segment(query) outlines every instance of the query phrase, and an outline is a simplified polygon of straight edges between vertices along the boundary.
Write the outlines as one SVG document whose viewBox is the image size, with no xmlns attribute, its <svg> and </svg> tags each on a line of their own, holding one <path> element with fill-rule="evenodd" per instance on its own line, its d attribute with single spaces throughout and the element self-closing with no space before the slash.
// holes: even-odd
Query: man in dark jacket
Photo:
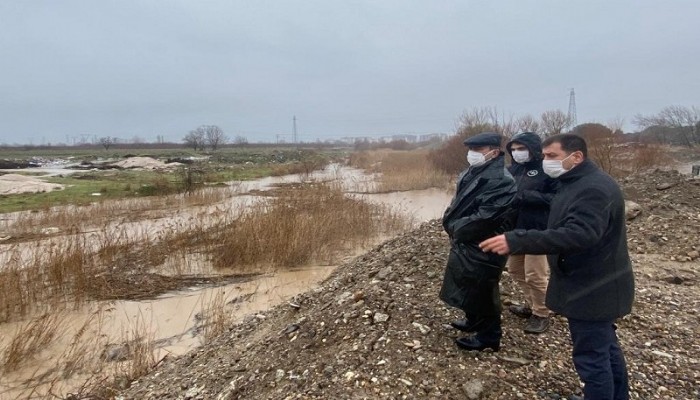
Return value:
<svg viewBox="0 0 700 400">
<path fill-rule="evenodd" d="M 505 147 L 514 161 L 508 169 L 516 181 L 518 188 L 518 192 L 514 205 L 519 210 L 515 229 L 534 229 L 541 230 L 546 229 L 550 203 L 555 194 L 556 181 L 545 174 L 542 169 L 542 150 L 540 136 L 532 132 L 525 132 L 514 135 Z M 549 316 L 550 312 L 545 305 L 545 295 L 548 281 L 549 269 L 545 255 L 539 254 L 518 254 L 509 256 L 508 267 L 509 274 L 519 285 L 525 297 L 525 305 L 510 305 L 509 310 L 516 315 L 528 319 L 524 328 L 525 333 L 539 334 L 546 331 L 550 324 Z"/>
<path fill-rule="evenodd" d="M 634 292 L 634 279 L 627 247 L 624 204 L 622 193 L 616 182 L 588 159 L 586 143 L 581 137 L 569 134 L 551 136 L 543 142 L 543 171 L 561 182 L 551 206 L 547 229 L 542 231 L 534 230 L 515 230 L 483 241 L 480 245 L 483 251 L 498 254 L 548 254 L 551 275 L 546 296 L 546 305 L 553 311 L 565 316 L 568 320 L 573 346 L 573 361 L 577 371 L 584 384 L 585 399 L 606 400 L 625 400 L 629 398 L 629 387 L 625 360 L 616 335 L 615 320 L 631 312 Z"/>
<path fill-rule="evenodd" d="M 517 192 L 514 180 L 505 168 L 504 155 L 501 149 L 502 136 L 495 133 L 482 133 L 467 139 L 464 143 L 469 149 L 467 157 L 471 166 L 458 177 L 456 193 L 443 218 L 443 225 L 451 240 L 451 248 L 440 294 L 440 298 L 448 304 L 464 311 L 466 318 L 452 323 L 453 327 L 465 332 L 477 332 L 474 336 L 463 337 L 456 340 L 458 347 L 468 350 L 499 349 L 501 336 L 501 310 L 499 288 L 499 280 L 507 258 L 501 255 L 482 252 L 477 245 L 480 241 L 504 231 L 503 225 L 511 218 L 511 204 Z"/>
</svg>

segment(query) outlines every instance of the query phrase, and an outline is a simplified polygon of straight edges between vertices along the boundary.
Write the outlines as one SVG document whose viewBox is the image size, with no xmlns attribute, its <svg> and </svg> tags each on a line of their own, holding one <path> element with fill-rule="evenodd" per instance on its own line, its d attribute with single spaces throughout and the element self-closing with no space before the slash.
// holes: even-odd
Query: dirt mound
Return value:
<svg viewBox="0 0 700 400">
<path fill-rule="evenodd" d="M 571 348 L 565 320 L 555 315 L 553 327 L 543 335 L 533 336 L 522 333 L 523 320 L 504 312 L 504 336 L 500 353 L 461 352 L 452 341 L 461 335 L 446 324 L 460 315 L 455 310 L 448 308 L 437 298 L 446 259 L 448 241 L 439 224 L 434 220 L 407 234 L 387 242 L 338 269 L 322 286 L 266 313 L 252 316 L 213 342 L 182 357 L 164 362 L 155 373 L 141 379 L 120 395 L 124 399 L 240 399 L 419 398 L 518 399 L 561 398 L 580 391 L 578 378 L 570 361 Z M 693 279 L 679 285 L 662 280 L 657 267 L 659 260 L 644 255 L 634 259 L 638 291 L 634 313 L 621 321 L 619 335 L 627 355 L 634 398 L 698 398 L 700 373 L 697 313 L 700 305 Z M 521 297 L 506 273 L 502 282 L 502 298 L 506 304 Z M 684 263 L 687 273 L 698 276 L 698 263 Z"/>
<path fill-rule="evenodd" d="M 63 185 L 45 182 L 41 179 L 36 177 L 16 174 L 6 174 L 4 175 L 0 175 L 0 195 L 24 193 L 37 193 L 63 189 Z"/>
<path fill-rule="evenodd" d="M 641 253 L 663 254 L 673 261 L 691 261 L 700 258 L 700 192 L 700 179 L 690 177 L 674 171 L 655 170 L 648 173 L 631 176 L 621 181 L 626 198 L 639 204 L 641 213 L 628 223 L 628 239 L 631 251 Z"/>
<path fill-rule="evenodd" d="M 129 169 L 135 168 L 144 169 L 154 170 L 171 169 L 183 164 L 175 162 L 171 163 L 165 163 L 150 157 L 131 157 L 121 161 L 113 163 L 111 165 L 122 168 Z"/>
</svg>

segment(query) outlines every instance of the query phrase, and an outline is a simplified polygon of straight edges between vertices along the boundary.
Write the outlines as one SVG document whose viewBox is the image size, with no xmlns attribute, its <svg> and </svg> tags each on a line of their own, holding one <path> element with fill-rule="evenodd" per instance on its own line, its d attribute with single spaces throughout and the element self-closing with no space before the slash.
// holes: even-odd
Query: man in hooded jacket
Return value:
<svg viewBox="0 0 700 400">
<path fill-rule="evenodd" d="M 517 182 L 518 192 L 513 206 L 519 210 L 515 229 L 531 229 L 542 230 L 546 229 L 550 205 L 556 191 L 556 181 L 545 174 L 542 169 L 542 149 L 540 136 L 532 132 L 525 132 L 514 135 L 506 145 L 506 149 L 513 159 L 509 171 Z M 509 311 L 522 318 L 526 318 L 527 322 L 523 330 L 527 333 L 536 334 L 545 332 L 550 324 L 549 316 L 550 312 L 545 303 L 545 297 L 548 281 L 549 269 L 545 255 L 531 254 L 519 254 L 509 256 L 508 268 L 509 274 L 519 285 L 525 295 L 525 305 L 510 305 Z"/>
<path fill-rule="evenodd" d="M 501 307 L 499 289 L 499 279 L 508 257 L 496 254 L 481 252 L 478 242 L 508 229 L 508 221 L 513 221 L 511 204 L 517 192 L 515 181 L 505 167 L 501 144 L 502 138 L 500 134 L 485 132 L 466 139 L 464 143 L 469 149 L 467 157 L 470 165 L 458 178 L 456 193 L 443 218 L 443 226 L 450 238 L 451 246 L 440 296 L 447 304 L 462 309 L 466 318 L 452 322 L 453 327 L 462 331 L 477 334 L 457 339 L 456 344 L 464 350 L 482 350 L 490 348 L 496 351 L 500 348 L 501 330 Z"/>
</svg>

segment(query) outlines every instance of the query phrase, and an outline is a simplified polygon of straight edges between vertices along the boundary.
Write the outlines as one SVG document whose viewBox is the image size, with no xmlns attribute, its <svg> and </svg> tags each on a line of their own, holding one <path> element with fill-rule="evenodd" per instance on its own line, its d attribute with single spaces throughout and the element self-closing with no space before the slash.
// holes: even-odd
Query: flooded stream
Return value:
<svg viewBox="0 0 700 400">
<path fill-rule="evenodd" d="M 261 313 L 278 304 L 288 301 L 296 295 L 311 290 L 331 274 L 335 266 L 310 265 L 302 268 L 262 275 L 245 282 L 238 282 L 217 286 L 195 287 L 168 293 L 157 298 L 143 301 L 115 301 L 89 305 L 81 310 L 68 312 L 61 317 L 60 339 L 36 354 L 31 362 L 24 364 L 22 368 L 0 376 L 0 399 L 19 397 L 21 393 L 13 389 L 19 383 L 42 374 L 43 370 L 62 362 L 72 339 L 87 320 L 95 315 L 97 309 L 101 310 L 99 328 L 91 333 L 98 338 L 103 358 L 119 360 L 128 333 L 140 329 L 154 346 L 156 360 L 166 355 L 181 355 L 201 344 L 203 339 L 202 313 L 215 301 L 224 304 L 230 322 L 237 322 L 252 314 Z M 373 185 L 375 177 L 359 170 L 337 166 L 331 166 L 322 171 L 304 176 L 296 175 L 266 178 L 254 181 L 230 183 L 239 196 L 227 199 L 228 203 L 199 208 L 195 207 L 158 218 L 106 225 L 103 232 L 82 233 L 86 235 L 113 235 L 120 230 L 128 229 L 132 232 L 153 236 L 164 230 L 187 229 L 189 221 L 196 220 L 201 224 L 203 218 L 217 219 L 234 209 L 239 210 L 261 199 L 254 192 L 268 190 L 281 183 L 294 183 L 308 181 L 337 181 L 348 195 L 373 203 L 386 205 L 412 219 L 413 224 L 418 224 L 441 216 L 451 197 L 450 193 L 436 189 L 376 194 L 359 194 Z M 0 325 L 0 344 L 6 346 L 9 340 L 17 334 L 22 322 Z M 206 266 L 195 266 L 189 270 L 207 271 Z M 71 386 L 69 380 L 58 386 Z M 200 264 L 196 259 L 193 264 Z M 357 249 L 361 252 L 368 249 Z"/>
</svg>

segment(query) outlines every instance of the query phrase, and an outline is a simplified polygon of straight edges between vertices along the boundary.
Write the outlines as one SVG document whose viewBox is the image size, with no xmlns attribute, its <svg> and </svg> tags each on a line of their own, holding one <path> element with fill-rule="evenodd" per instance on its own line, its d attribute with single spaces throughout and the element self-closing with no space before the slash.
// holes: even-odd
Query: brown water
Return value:
<svg viewBox="0 0 700 400">
<path fill-rule="evenodd" d="M 122 301 L 93 303 L 80 310 L 63 313 L 60 317 L 60 328 L 54 341 L 40 350 L 18 370 L 0 375 L 0 399 L 26 397 L 26 393 L 16 388 L 28 386 L 27 380 L 45 373 L 44 382 L 65 367 L 68 352 L 77 332 L 89 321 L 84 337 L 94 337 L 92 348 L 83 350 L 88 365 L 98 365 L 100 356 L 109 358 L 122 351 L 124 342 L 138 333 L 148 338 L 155 348 L 155 358 L 159 359 L 168 354 L 177 355 L 184 354 L 202 343 L 203 336 L 201 315 L 205 309 L 222 300 L 231 322 L 237 322 L 252 314 L 262 313 L 274 306 L 289 300 L 294 296 L 317 287 L 336 267 L 330 266 L 309 266 L 305 268 L 261 276 L 251 281 L 215 287 L 197 287 L 171 293 L 149 301 Z M 155 237 L 165 231 L 185 231 L 197 224 L 207 224 L 243 211 L 253 203 L 264 199 L 258 196 L 244 195 L 252 190 L 267 190 L 280 183 L 292 183 L 313 180 L 335 181 L 348 192 L 365 191 L 373 185 L 374 177 L 350 168 L 331 166 L 323 171 L 305 176 L 298 175 L 266 178 L 255 181 L 231 183 L 233 190 L 242 195 L 227 199 L 226 203 L 182 209 L 178 212 L 165 213 L 155 218 L 132 221 L 117 221 L 93 230 L 87 229 L 78 235 L 85 235 L 89 243 L 99 243 L 107 237 L 116 237 L 120 240 L 137 240 L 141 237 Z M 367 201 L 386 205 L 411 218 L 415 224 L 440 217 L 450 201 L 451 195 L 439 189 L 376 194 L 347 194 Z M 185 264 L 187 270 L 209 275 L 213 272 L 206 260 L 195 254 L 188 254 L 184 257 L 174 256 L 157 272 L 166 274 L 169 268 L 175 270 Z M 29 242 L 18 246 L 0 245 L 1 258 L 27 253 L 24 248 L 36 250 L 37 245 L 54 246 L 62 240 L 60 236 L 50 240 Z M 0 325 L 0 349 L 6 347 L 24 322 Z M 70 378 L 58 380 L 54 390 L 66 393 L 87 376 L 77 373 Z M 39 393 L 47 391 L 47 385 L 38 383 Z"/>
</svg>

